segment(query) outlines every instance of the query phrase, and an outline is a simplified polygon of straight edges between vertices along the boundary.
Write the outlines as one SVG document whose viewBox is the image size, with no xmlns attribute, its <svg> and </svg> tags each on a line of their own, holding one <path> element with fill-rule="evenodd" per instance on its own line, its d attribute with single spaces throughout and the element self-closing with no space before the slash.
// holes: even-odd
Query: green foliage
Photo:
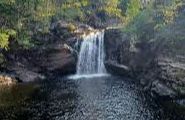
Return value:
<svg viewBox="0 0 185 120">
<path fill-rule="evenodd" d="M 1 33 L 0 34 L 0 48 L 4 48 L 7 49 L 8 48 L 9 40 L 8 42 L 9 36 L 9 35 L 3 32 Z"/>
<path fill-rule="evenodd" d="M 138 0 L 130 0 L 128 4 L 128 7 L 126 13 L 126 20 L 127 22 L 131 21 L 139 14 L 141 7 L 141 2 Z"/>
<path fill-rule="evenodd" d="M 15 0 L 1 0 L 0 3 L 1 4 L 11 4 L 15 2 Z"/>
<path fill-rule="evenodd" d="M 178 9 L 182 6 L 184 1 L 182 0 L 174 0 L 162 1 L 156 0 L 156 2 L 154 4 L 154 10 L 156 15 L 154 19 L 155 19 L 156 23 L 156 28 L 160 28 L 166 25 L 173 23 L 174 19 L 177 17 L 178 13 Z"/>
<path fill-rule="evenodd" d="M 105 22 L 112 18 L 117 20 L 118 19 L 123 21 L 124 20 L 123 24 L 127 25 L 126 30 L 134 33 L 137 37 L 142 38 L 146 33 L 146 29 L 148 29 L 152 32 L 172 23 L 177 16 L 179 6 L 183 6 L 182 5 L 183 0 L 169 0 L 167 1 L 155 0 L 145 7 L 143 7 L 141 0 L 0 0 L 0 28 L 7 28 L 0 31 L 0 48 L 8 48 L 8 40 L 10 36 L 12 36 L 11 31 L 7 32 L 6 30 L 10 30 L 13 29 L 14 31 L 14 36 L 20 45 L 25 46 L 28 48 L 32 46 L 35 42 L 31 39 L 33 34 L 39 31 L 39 32 L 46 33 L 49 31 L 49 27 L 52 21 L 61 19 L 65 21 L 73 23 L 74 22 L 83 22 L 87 23 L 94 16 L 98 17 L 101 23 Z M 69 26 L 71 31 L 74 31 L 74 26 Z M 150 37 L 145 38 L 149 39 Z"/>
<path fill-rule="evenodd" d="M 121 8 L 122 13 L 120 13 L 124 16 L 126 16 L 126 12 L 129 4 L 129 0 L 121 0 L 119 6 L 120 10 Z"/>
<path fill-rule="evenodd" d="M 139 2 L 136 2 L 135 0 L 131 0 L 128 7 L 127 12 L 127 20 L 129 20 L 124 30 L 126 32 L 133 34 L 134 37 L 135 35 L 135 40 L 144 40 L 149 41 L 153 39 L 154 39 L 156 33 L 160 31 L 166 27 L 164 26 L 167 26 L 173 23 L 178 14 L 177 15 L 179 7 L 182 5 L 183 0 L 174 0 L 176 1 L 170 0 L 166 3 L 163 2 L 165 1 L 159 1 L 157 0 L 153 2 L 150 2 L 144 9 L 140 9 L 141 5 L 140 7 Z M 135 1 L 135 3 L 131 3 L 134 2 Z"/>
<path fill-rule="evenodd" d="M 0 27 L 3 28 L 10 29 L 8 30 L 13 29 L 16 31 L 17 35 L 16 38 L 14 33 L 14 36 L 20 45 L 25 47 L 32 46 L 31 43 L 32 42 L 31 38 L 31 34 L 28 33 L 32 32 L 36 32 L 39 30 L 40 32 L 40 30 L 44 32 L 48 31 L 50 23 L 51 17 L 55 15 L 56 10 L 55 3 L 56 0 L 32 0 L 34 1 L 26 0 L 1 0 L 0 3 Z M 8 46 L 8 39 L 11 34 L 12 31 L 6 32 L 8 31 L 1 31 L 0 34 L 1 38 L 0 43 L 1 41 L 1 45 L 0 47 L 5 48 L 9 47 Z"/>
<path fill-rule="evenodd" d="M 107 15 L 119 17 L 121 18 L 121 9 L 118 8 L 119 3 L 120 5 L 120 0 L 107 0 L 104 7 L 101 9 L 104 9 L 106 12 L 107 13 L 109 14 Z"/>
<path fill-rule="evenodd" d="M 76 30 L 76 26 L 74 24 L 70 23 L 70 25 L 69 23 L 67 27 L 70 32 L 74 32 Z"/>
<path fill-rule="evenodd" d="M 8 49 L 9 39 L 10 35 L 11 37 L 15 37 L 16 36 L 16 32 L 15 31 L 11 29 L 7 29 L 5 30 L 1 29 L 0 32 L 0 48 Z"/>
<path fill-rule="evenodd" d="M 139 12 L 130 23 L 129 22 L 125 28 L 124 27 L 124 32 L 126 32 L 130 34 L 134 34 L 132 35 L 135 36 L 135 40 L 150 40 L 154 33 L 154 27 L 153 14 L 154 14 L 152 6 L 148 6 L 147 8 Z"/>
<path fill-rule="evenodd" d="M 30 36 L 30 34 L 29 36 L 27 32 L 23 32 L 17 36 L 17 40 L 18 44 L 22 46 L 23 48 L 27 49 L 33 47 L 34 45 Z"/>
<path fill-rule="evenodd" d="M 5 61 L 4 55 L 1 53 L 0 54 L 0 67 L 2 67 Z"/>
<path fill-rule="evenodd" d="M 68 21 L 73 21 L 79 19 L 79 20 L 83 19 L 83 15 L 82 11 L 78 8 L 66 8 L 64 9 L 63 9 L 61 14 L 63 18 L 67 20 Z"/>
<path fill-rule="evenodd" d="M 167 51 L 177 55 L 178 54 L 185 55 L 185 51 L 184 53 L 185 47 L 185 36 L 184 31 L 185 33 L 184 25 L 185 27 L 185 20 L 184 22 L 185 16 L 184 14 L 179 14 L 179 16 L 177 17 L 175 22 L 169 25 L 164 27 L 164 28 L 159 31 L 156 37 L 156 41 L 157 40 L 159 45 L 163 45 L 163 46 L 165 45 L 166 52 Z"/>
</svg>

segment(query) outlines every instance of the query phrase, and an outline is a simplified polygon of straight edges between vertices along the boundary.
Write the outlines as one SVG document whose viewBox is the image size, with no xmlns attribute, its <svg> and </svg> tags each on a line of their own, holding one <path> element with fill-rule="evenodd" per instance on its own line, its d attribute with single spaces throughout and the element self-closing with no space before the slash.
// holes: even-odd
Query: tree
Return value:
<svg viewBox="0 0 185 120">
<path fill-rule="evenodd" d="M 126 13 L 126 18 L 127 22 L 130 21 L 132 21 L 139 13 L 141 9 L 141 4 L 140 0 L 130 0 L 129 5 L 128 3 L 128 7 Z"/>
</svg>

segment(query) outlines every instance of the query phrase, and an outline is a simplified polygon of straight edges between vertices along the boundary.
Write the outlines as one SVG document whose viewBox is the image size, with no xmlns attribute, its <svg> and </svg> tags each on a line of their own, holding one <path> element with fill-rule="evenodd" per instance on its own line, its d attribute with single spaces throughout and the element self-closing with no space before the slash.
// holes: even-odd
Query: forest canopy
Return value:
<svg viewBox="0 0 185 120">
<path fill-rule="evenodd" d="M 28 48 L 34 46 L 34 40 L 30 37 L 39 31 L 44 33 L 48 32 L 51 23 L 58 20 L 62 20 L 68 22 L 79 22 L 83 23 L 88 24 L 92 22 L 97 21 L 103 24 L 112 20 L 116 21 L 118 23 L 126 26 L 130 26 L 129 30 L 130 29 L 136 29 L 138 25 L 140 26 L 144 24 L 143 20 L 146 19 L 150 22 L 149 20 L 156 22 L 154 26 L 155 28 L 159 28 L 165 25 L 172 23 L 177 14 L 179 7 L 183 5 L 183 0 L 169 0 L 165 1 L 157 0 L 1 0 L 0 3 L 0 48 L 8 49 L 8 46 L 10 38 L 16 40 L 18 44 L 24 47 Z M 111 25 L 114 25 L 115 22 L 113 22 Z"/>
</svg>

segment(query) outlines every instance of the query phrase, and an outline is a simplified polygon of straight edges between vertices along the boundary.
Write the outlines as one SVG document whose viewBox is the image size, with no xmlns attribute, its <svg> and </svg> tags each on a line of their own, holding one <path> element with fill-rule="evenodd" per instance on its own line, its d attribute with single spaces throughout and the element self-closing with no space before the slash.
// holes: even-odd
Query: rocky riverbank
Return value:
<svg viewBox="0 0 185 120">
<path fill-rule="evenodd" d="M 106 60 L 106 64 L 108 71 L 114 74 L 124 75 L 132 77 L 137 78 L 139 82 L 143 85 L 143 87 L 146 91 L 150 91 L 151 95 L 162 99 L 175 100 L 184 99 L 185 97 L 185 60 L 185 56 L 179 52 L 175 54 L 168 50 L 167 45 L 170 43 L 166 43 L 162 46 L 156 45 L 158 41 L 138 41 L 134 43 L 129 39 L 129 35 L 126 34 L 119 29 L 110 29 L 105 32 Z M 181 41 L 180 45 L 179 43 L 179 49 L 184 49 L 180 47 L 185 47 L 185 42 Z"/>
<path fill-rule="evenodd" d="M 160 40 L 146 41 L 133 41 L 129 34 L 124 33 L 120 28 L 115 29 L 105 29 L 105 53 L 106 51 L 105 65 L 108 72 L 121 75 L 137 78 L 139 82 L 143 85 L 143 87 L 146 91 L 150 91 L 151 95 L 157 97 L 164 99 L 181 99 L 185 97 L 185 55 L 179 52 L 175 53 L 169 50 L 169 44 L 171 43 L 166 42 L 161 44 Z M 37 80 L 43 80 L 46 76 L 55 74 L 60 75 L 72 74 L 76 72 L 76 65 L 78 56 L 78 52 L 79 47 L 76 43 L 81 41 L 81 36 L 88 34 L 95 30 L 87 25 L 79 24 L 75 26 L 69 23 L 59 21 L 51 25 L 50 32 L 44 35 L 39 35 L 35 36 L 36 41 L 37 39 L 42 44 L 29 50 L 18 50 L 8 51 L 6 55 L 7 62 L 5 71 L 10 74 L 19 81 L 25 82 L 29 82 Z M 180 44 L 178 42 L 179 48 L 185 46 L 183 40 Z M 174 48 L 172 45 L 170 49 Z"/>
<path fill-rule="evenodd" d="M 93 31 L 94 31 L 94 29 L 87 25 L 81 24 L 73 24 L 60 21 L 57 22 L 52 24 L 50 30 L 47 34 L 43 34 L 39 33 L 33 37 L 33 38 L 41 44 L 28 50 L 24 49 L 18 49 L 14 50 L 13 47 L 9 51 L 5 53 L 6 63 L 2 71 L 8 73 L 14 77 L 19 81 L 24 82 L 31 82 L 37 80 L 42 80 L 49 76 L 54 76 L 53 74 L 58 75 L 56 76 L 61 76 L 74 73 L 76 72 L 77 54 L 78 47 L 77 42 L 81 42 L 81 37 L 88 34 Z"/>
</svg>

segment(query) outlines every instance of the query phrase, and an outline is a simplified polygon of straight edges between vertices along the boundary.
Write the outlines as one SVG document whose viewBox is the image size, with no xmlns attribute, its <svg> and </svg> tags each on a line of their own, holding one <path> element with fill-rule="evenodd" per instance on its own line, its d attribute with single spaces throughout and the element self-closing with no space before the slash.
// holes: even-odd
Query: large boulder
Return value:
<svg viewBox="0 0 185 120">
<path fill-rule="evenodd" d="M 150 65 L 152 61 L 155 55 L 156 54 L 152 54 L 153 52 L 151 51 L 150 44 L 144 43 L 135 43 L 130 39 L 130 35 L 128 34 L 123 33 L 121 29 L 107 29 L 105 32 L 105 52 L 106 54 L 105 61 L 114 61 L 114 63 L 126 66 L 130 69 L 129 75 L 130 74 L 135 76 L 145 71 L 146 67 L 149 67 L 149 63 Z"/>
<path fill-rule="evenodd" d="M 157 95 L 157 97 L 162 97 L 164 99 L 165 98 L 166 99 L 173 98 L 177 97 L 177 95 L 175 91 L 171 88 L 166 85 L 165 83 L 161 83 L 161 82 L 156 80 L 156 81 L 153 82 L 151 87 L 151 91 L 153 95 Z"/>
<path fill-rule="evenodd" d="M 124 76 L 128 75 L 129 76 L 131 71 L 129 67 L 121 64 L 119 64 L 115 61 L 107 61 L 104 63 L 106 68 L 108 72 L 113 73 L 119 75 L 126 75 Z"/>
<path fill-rule="evenodd" d="M 68 23 L 64 21 L 59 20 L 59 21 L 52 23 L 50 28 L 50 32 L 53 33 L 53 34 L 61 39 L 65 39 L 72 36 L 74 34 L 72 34 L 76 29 L 76 25 L 72 24 L 73 23 Z"/>
<path fill-rule="evenodd" d="M 51 74 L 55 74 L 60 75 L 62 76 L 67 74 L 74 73 L 76 69 L 76 52 L 71 47 L 66 44 L 61 43 L 59 42 L 60 43 L 55 43 L 48 45 L 44 45 L 40 47 L 34 49 L 28 50 L 21 51 L 23 50 L 18 51 L 15 53 L 9 54 L 6 56 L 8 61 L 7 67 L 7 71 L 20 81 L 23 82 L 30 82 L 35 81 L 42 80 L 46 78 L 45 76 Z"/>
<path fill-rule="evenodd" d="M 58 45 L 48 48 L 47 50 L 42 53 L 42 57 L 38 59 L 37 63 L 44 69 L 51 72 L 56 72 L 62 75 L 64 75 L 70 73 L 74 73 L 76 69 L 76 62 L 77 64 L 76 56 L 77 58 L 75 50 L 66 44 L 58 44 Z"/>
</svg>

